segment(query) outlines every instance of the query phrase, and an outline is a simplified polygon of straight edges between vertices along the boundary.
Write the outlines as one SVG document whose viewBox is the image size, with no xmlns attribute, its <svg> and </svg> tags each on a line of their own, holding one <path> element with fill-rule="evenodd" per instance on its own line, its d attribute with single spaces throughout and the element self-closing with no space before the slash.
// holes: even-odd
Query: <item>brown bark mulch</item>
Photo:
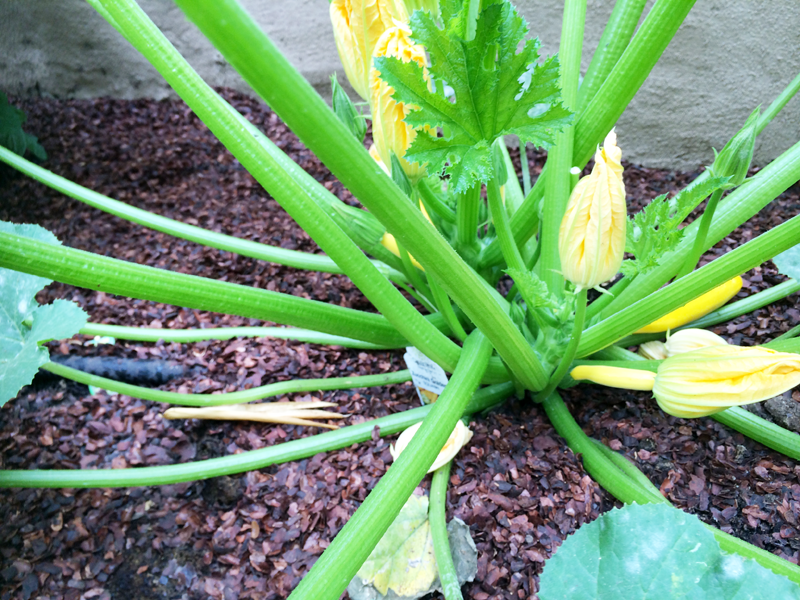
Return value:
<svg viewBox="0 0 800 600">
<path fill-rule="evenodd" d="M 160 487 L 104 490 L 0 490 L 0 599 L 174 599 L 285 598 L 388 468 L 390 439 L 376 439 L 349 448 L 241 475 Z M 17 102 L 29 114 L 28 128 L 49 152 L 46 168 L 113 198 L 186 222 L 268 244 L 314 252 L 318 249 L 182 103 L 176 101 L 122 100 L 66 101 L 40 99 Z M 566 536 L 615 505 L 553 430 L 542 410 L 531 402 L 514 400 L 471 423 L 475 436 L 454 462 L 447 512 L 468 522 L 479 551 L 478 579 L 464 588 L 466 597 L 478 600 L 533 598 L 544 561 Z M 580 386 L 566 392 L 566 399 L 585 431 L 635 461 L 672 502 L 731 533 L 796 562 L 800 556 L 800 466 L 708 419 L 689 421 L 666 416 L 645 394 Z M 309 428 L 257 424 L 163 420 L 162 406 L 101 391 L 91 396 L 85 386 L 52 379 L 36 381 L 0 411 L 0 465 L 5 469 L 118 468 L 170 464 L 232 454 L 314 434 Z M 373 309 L 345 276 L 304 272 L 203 247 L 134 225 L 82 205 L 10 170 L 0 166 L 0 220 L 37 223 L 53 231 L 65 245 L 144 264 L 283 292 L 363 310 Z M 170 359 L 190 367 L 189 374 L 161 388 L 185 392 L 231 391 L 288 379 L 383 373 L 404 368 L 401 352 L 369 352 L 266 339 L 187 344 L 119 342 L 113 346 L 86 347 L 81 337 L 53 346 L 54 353 Z M 80 303 L 95 322 L 162 328 L 262 325 L 257 321 L 119 297 L 55 283 L 38 296 L 41 303 L 64 297 Z M 225 89 L 222 94 L 314 177 L 345 201 L 358 204 L 263 103 Z M 335 401 L 349 425 L 410 408 L 419 403 L 409 383 L 381 388 L 294 395 Z M 766 341 L 800 322 L 796 295 L 714 329 L 733 343 L 748 345 Z M 625 177 L 632 210 L 661 193 L 675 192 L 698 174 L 660 171 L 627 165 Z M 800 188 L 797 184 L 706 256 L 712 259 L 799 212 Z M 746 274 L 742 298 L 783 281 L 769 262 Z M 541 167 L 543 155 L 534 153 L 530 162 L 535 173 Z"/>
</svg>

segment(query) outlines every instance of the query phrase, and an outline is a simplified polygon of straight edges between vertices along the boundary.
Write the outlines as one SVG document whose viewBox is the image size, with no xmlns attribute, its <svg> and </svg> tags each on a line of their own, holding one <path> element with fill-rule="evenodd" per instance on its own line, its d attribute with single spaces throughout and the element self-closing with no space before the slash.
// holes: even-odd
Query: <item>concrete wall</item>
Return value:
<svg viewBox="0 0 800 600">
<path fill-rule="evenodd" d="M 690 170 L 712 160 L 711 146 L 721 148 L 757 104 L 767 105 L 800 70 L 800 5 L 797 0 L 699 0 L 663 57 L 621 119 L 617 129 L 626 158 L 646 165 Z M 124 98 L 169 96 L 170 91 L 157 72 L 82 0 L 0 0 L 0 89 L 15 94 L 81 98 L 107 95 Z M 327 0 L 243 0 L 246 7 L 296 66 L 323 94 L 327 91 L 329 73 L 340 69 L 329 22 Z M 142 7 L 205 79 L 214 85 L 248 88 L 169 0 L 139 0 Z M 758 140 L 755 162 L 763 165 L 800 139 L 800 99 L 795 98 Z M 559 0 L 519 0 L 521 9 L 548 54 L 557 51 L 563 2 Z M 613 6 L 613 0 L 590 0 L 583 55 L 590 58 Z"/>
</svg>

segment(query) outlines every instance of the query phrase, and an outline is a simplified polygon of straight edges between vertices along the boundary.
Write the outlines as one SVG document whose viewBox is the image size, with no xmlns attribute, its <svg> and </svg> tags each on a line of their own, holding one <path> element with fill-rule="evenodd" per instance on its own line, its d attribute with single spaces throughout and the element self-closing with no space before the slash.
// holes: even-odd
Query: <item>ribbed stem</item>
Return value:
<svg viewBox="0 0 800 600">
<path fill-rule="evenodd" d="M 676 328 L 673 332 L 691 328 L 699 328 L 704 329 L 733 319 L 737 317 L 754 311 L 784 298 L 800 290 L 800 282 L 790 279 L 785 282 L 724 306 L 709 314 L 683 326 Z M 665 333 L 656 333 L 652 334 L 634 334 L 621 340 L 617 343 L 622 346 L 629 346 L 638 345 L 647 341 L 664 338 Z"/>
<path fill-rule="evenodd" d="M 487 183 L 487 195 L 490 212 L 497 236 L 500 241 L 501 246 L 506 263 L 509 268 L 517 269 L 521 271 L 527 271 L 527 269 L 519 249 L 511 234 L 510 230 L 508 216 L 502 198 L 499 184 L 496 178 L 494 178 Z"/>
<path fill-rule="evenodd" d="M 291 595 L 294 599 L 337 600 L 353 577 L 379 541 L 434 461 L 461 416 L 485 369 L 491 352 L 491 344 L 478 330 L 467 338 L 462 356 L 455 373 L 412 440 L 360 506 Z"/>
<path fill-rule="evenodd" d="M 546 282 L 551 292 L 558 297 L 562 297 L 564 284 L 558 248 L 559 244 L 559 232 L 571 190 L 571 179 L 570 170 L 573 165 L 573 151 L 575 128 L 570 125 L 555 135 L 555 143 L 548 151 L 548 176 L 545 182 L 545 196 L 547 200 L 543 207 L 542 230 L 539 242 L 542 246 L 539 273 L 542 280 Z M 565 0 L 559 54 L 562 100 L 565 107 L 574 111 L 578 105 L 578 90 L 587 0 Z"/>
<path fill-rule="evenodd" d="M 473 256 L 477 247 L 477 233 L 480 203 L 482 202 L 480 194 L 481 188 L 480 182 L 467 190 L 458 197 L 456 213 L 457 235 L 457 247 L 459 252 L 466 260 Z"/>
<path fill-rule="evenodd" d="M 275 292 L 173 272 L 123 261 L 15 235 L 0 232 L 0 266 L 81 287 L 134 298 L 138 298 L 201 310 L 207 310 L 296 326 L 391 347 L 401 347 L 409 343 L 383 316 Z"/>
<path fill-rule="evenodd" d="M 617 0 L 602 35 L 579 89 L 578 96 L 578 111 L 583 110 L 594 97 L 617 63 L 630 42 L 645 6 L 647 0 Z"/>
<path fill-rule="evenodd" d="M 166 342 L 189 343 L 212 340 L 227 340 L 239 337 L 267 338 L 295 340 L 307 343 L 363 349 L 389 349 L 387 347 L 333 335 L 326 334 L 306 329 L 279 327 L 240 327 L 197 329 L 160 329 L 137 327 L 129 327 L 92 323 L 88 323 L 80 330 L 79 334 L 91 336 L 106 336 L 119 339 L 149 342 L 157 342 L 161 340 Z"/>
<path fill-rule="evenodd" d="M 458 319 L 452 306 L 450 299 L 444 291 L 436 282 L 435 278 L 432 275 L 428 280 L 429 286 L 436 306 L 450 329 L 451 333 L 462 342 L 466 339 L 467 334 Z"/>
<path fill-rule="evenodd" d="M 709 199 L 703 212 L 697 232 L 691 249 L 687 256 L 683 266 L 675 277 L 678 279 L 693 271 L 695 267 L 704 253 L 705 241 L 719 201 L 724 190 L 718 189 L 712 195 Z"/>
<path fill-rule="evenodd" d="M 381 437 L 400 432 L 424 419 L 435 405 L 428 405 L 400 413 L 273 446 L 223 457 L 175 465 L 118 469 L 64 470 L 53 469 L 39 470 L 0 470 L 0 487 L 41 488 L 87 488 L 132 487 L 171 484 L 245 472 L 264 468 L 268 466 L 307 458 L 319 453 L 335 450 L 370 440 L 376 426 Z M 505 383 L 484 388 L 475 393 L 465 412 L 471 413 L 486 410 L 508 397 L 514 391 L 512 383 Z"/>
<path fill-rule="evenodd" d="M 437 568 L 445 600 L 463 600 L 461 589 L 451 553 L 446 525 L 446 501 L 451 462 L 449 461 L 434 472 L 430 489 L 429 520 Z"/>
<path fill-rule="evenodd" d="M 230 405 L 250 402 L 276 396 L 301 392 L 335 390 L 374 387 L 411 381 L 410 371 L 406 370 L 386 374 L 337 378 L 328 378 L 286 381 L 235 392 L 215 394 L 190 394 L 165 391 L 133 385 L 94 375 L 53 362 L 45 363 L 41 368 L 65 378 L 84 384 L 133 397 L 151 401 L 184 406 L 196 406 L 200 407 Z"/>
<path fill-rule="evenodd" d="M 800 435 L 785 429 L 739 407 L 731 407 L 724 411 L 711 416 L 711 418 L 741 433 L 754 440 L 795 460 L 800 460 Z"/>
<path fill-rule="evenodd" d="M 330 257 L 275 247 L 211 231 L 158 215 L 109 198 L 48 171 L 0 146 L 0 160 L 47 186 L 88 205 L 121 218 L 167 234 L 211 247 L 266 261 L 301 269 L 333 273 L 344 273 Z M 377 268 L 394 280 L 404 281 L 402 274 L 377 261 L 373 261 Z"/>
</svg>

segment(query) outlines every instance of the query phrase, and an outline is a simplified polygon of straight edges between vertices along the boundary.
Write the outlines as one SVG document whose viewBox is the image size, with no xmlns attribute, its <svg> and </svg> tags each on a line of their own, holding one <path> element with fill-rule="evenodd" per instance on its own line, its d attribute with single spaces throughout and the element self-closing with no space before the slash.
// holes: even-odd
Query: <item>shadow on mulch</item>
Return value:
<svg viewBox="0 0 800 600">
<path fill-rule="evenodd" d="M 251 598 L 286 598 L 383 474 L 391 460 L 388 438 L 375 441 L 250 473 L 200 482 L 126 490 L 0 490 L 0 599 L 59 598 Z M 311 252 L 319 250 L 181 102 L 174 101 L 122 100 L 64 101 L 38 99 L 17 102 L 29 115 L 28 130 L 37 135 L 49 154 L 45 167 L 78 183 L 125 202 L 176 219 L 264 243 Z M 517 400 L 472 421 L 473 440 L 454 462 L 447 513 L 468 522 L 480 553 L 477 582 L 465 586 L 465 596 L 476 600 L 531 598 L 544 561 L 566 536 L 616 503 L 589 477 L 535 404 Z M 667 417 L 643 394 L 581 386 L 564 395 L 586 432 L 632 459 L 675 504 L 736 535 L 796 562 L 800 553 L 797 530 L 800 513 L 800 469 L 793 462 L 708 419 L 689 421 Z M 26 388 L 0 412 L 0 460 L 4 469 L 117 468 L 177 463 L 251 450 L 316 433 L 303 427 L 163 420 L 158 405 L 51 379 Z M 203 247 L 139 227 L 85 206 L 0 166 L 0 220 L 41 223 L 68 246 L 157 267 L 274 290 L 363 310 L 374 309 L 344 276 L 299 271 Z M 288 379 L 383 373 L 404 368 L 401 352 L 370 352 L 265 339 L 187 344 L 118 342 L 115 346 L 86 347 L 81 338 L 52 345 L 53 353 L 175 360 L 192 370 L 162 388 L 182 392 L 231 391 Z M 161 328 L 262 325 L 259 321 L 185 309 L 54 284 L 39 295 L 41 303 L 68 297 L 87 309 L 93 322 Z M 224 89 L 221 93 L 316 179 L 349 204 L 358 204 L 263 103 Z M 336 401 L 350 424 L 405 410 L 418 404 L 411 386 L 406 385 L 295 396 Z M 733 343 L 746 345 L 764 342 L 800 322 L 794 296 L 714 329 Z M 661 193 L 675 192 L 697 175 L 626 166 L 625 177 L 632 211 Z M 796 185 L 706 255 L 708 261 L 799 212 L 798 189 Z M 741 298 L 785 280 L 768 263 L 744 275 Z M 531 170 L 540 172 L 544 155 L 531 153 Z"/>
</svg>

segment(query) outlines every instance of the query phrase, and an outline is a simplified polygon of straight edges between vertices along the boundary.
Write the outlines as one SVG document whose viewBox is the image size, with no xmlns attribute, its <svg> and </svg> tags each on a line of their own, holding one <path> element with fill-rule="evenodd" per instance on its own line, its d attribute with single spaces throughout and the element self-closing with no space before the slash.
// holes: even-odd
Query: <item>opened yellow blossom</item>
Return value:
<svg viewBox="0 0 800 600">
<path fill-rule="evenodd" d="M 348 80 L 353 88 L 364 100 L 368 100 L 369 80 L 373 51 L 378 40 L 387 29 L 394 26 L 394 20 L 406 20 L 408 16 L 404 4 L 399 0 L 333 0 L 330 5 L 330 15 L 338 52 Z"/>
<path fill-rule="evenodd" d="M 418 133 L 403 120 L 410 111 L 409 107 L 392 99 L 394 89 L 382 80 L 378 71 L 373 67 L 370 73 L 369 98 L 372 116 L 372 129 L 374 142 L 382 161 L 387 167 L 391 165 L 391 154 L 396 155 L 407 176 L 414 182 L 426 174 L 424 166 L 417 163 L 411 163 L 403 157 Z M 424 48 L 410 41 L 411 31 L 406 24 L 400 21 L 395 21 L 395 26 L 385 31 L 375 46 L 374 57 L 394 57 L 406 62 L 414 61 L 425 68 L 426 60 Z"/>
<path fill-rule="evenodd" d="M 660 365 L 652 391 L 659 405 L 665 412 L 678 417 L 689 418 L 711 415 L 730 407 L 753 403 L 768 399 L 800 385 L 800 354 L 780 352 L 762 347 L 743 347 L 728 345 L 717 345 L 702 348 L 670 357 Z"/>
<path fill-rule="evenodd" d="M 645 391 L 652 390 L 656 374 L 651 371 L 599 365 L 582 365 L 572 369 L 570 376 L 576 380 L 587 380 L 604 386 L 625 389 Z"/>
<path fill-rule="evenodd" d="M 656 333 L 671 330 L 691 322 L 704 316 L 722 306 L 738 293 L 742 286 L 742 278 L 737 276 L 662 317 L 637 331 L 636 333 Z"/>
<path fill-rule="evenodd" d="M 616 145 L 616 133 L 612 130 L 605 139 L 602 150 L 598 149 L 595 155 L 595 164 L 591 174 L 581 179 L 571 193 L 559 231 L 559 252 L 562 272 L 565 278 L 580 289 L 593 288 L 613 278 L 618 272 L 623 259 L 626 237 L 626 193 L 622 177 L 621 150 Z"/>
<path fill-rule="evenodd" d="M 473 434 L 470 429 L 459 420 L 451 434 L 429 470 L 428 474 L 443 466 L 453 458 L 459 451 L 464 446 L 471 440 Z M 396 444 L 390 446 L 390 453 L 395 461 L 409 444 L 420 427 L 422 423 L 417 423 L 404 431 L 399 437 Z"/>
<path fill-rule="evenodd" d="M 726 346 L 727 342 L 721 337 L 713 332 L 702 329 L 690 328 L 676 332 L 667 339 L 665 346 L 666 352 L 668 356 L 689 352 L 702 348 L 710 346 Z"/>
</svg>

